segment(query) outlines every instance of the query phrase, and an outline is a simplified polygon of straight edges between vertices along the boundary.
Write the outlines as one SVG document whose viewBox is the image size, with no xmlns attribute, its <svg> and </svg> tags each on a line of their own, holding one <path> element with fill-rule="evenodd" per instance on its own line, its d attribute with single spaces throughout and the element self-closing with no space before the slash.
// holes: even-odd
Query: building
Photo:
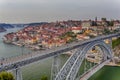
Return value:
<svg viewBox="0 0 120 80">
<path fill-rule="evenodd" d="M 82 31 L 82 27 L 73 27 L 71 28 L 72 32 L 77 33 L 83 32 Z"/>
<path fill-rule="evenodd" d="M 88 29 L 91 25 L 92 27 L 92 21 L 90 20 L 86 20 L 88 21 L 82 21 L 82 24 L 81 25 L 83 29 Z"/>
<path fill-rule="evenodd" d="M 114 31 L 116 29 L 120 29 L 120 23 L 118 22 L 114 22 Z"/>
</svg>

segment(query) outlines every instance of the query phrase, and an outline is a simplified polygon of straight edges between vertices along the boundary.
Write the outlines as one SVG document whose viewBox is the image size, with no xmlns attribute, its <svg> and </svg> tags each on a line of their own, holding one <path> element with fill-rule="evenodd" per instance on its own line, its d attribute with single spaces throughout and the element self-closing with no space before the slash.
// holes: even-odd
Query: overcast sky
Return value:
<svg viewBox="0 0 120 80">
<path fill-rule="evenodd" d="M 111 19 L 120 19 L 120 0 L 0 0 L 0 23 L 4 23 L 2 22 L 9 23 L 21 23 L 38 22 L 50 22 L 60 20 L 60 21 L 65 20 L 78 20 L 89 19 L 93 19 L 97 16 L 100 20 L 101 17 L 105 17 Z"/>
</svg>

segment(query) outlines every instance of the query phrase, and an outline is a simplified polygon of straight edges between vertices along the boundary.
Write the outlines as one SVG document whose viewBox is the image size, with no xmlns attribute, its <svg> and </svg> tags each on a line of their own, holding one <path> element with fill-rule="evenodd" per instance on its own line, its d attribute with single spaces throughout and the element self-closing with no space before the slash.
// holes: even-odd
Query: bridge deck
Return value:
<svg viewBox="0 0 120 80">
<path fill-rule="evenodd" d="M 7 70 L 16 69 L 14 68 L 25 66 L 26 65 L 40 60 L 43 59 L 54 56 L 59 54 L 63 54 L 61 53 L 72 50 L 77 48 L 81 46 L 90 43 L 88 42 L 93 42 L 94 41 L 107 39 L 112 37 L 116 37 L 120 36 L 118 32 L 117 34 L 113 34 L 105 36 L 101 36 L 91 39 L 83 41 L 75 42 L 69 44 L 54 48 L 45 50 L 32 53 L 18 56 L 17 57 L 7 58 L 3 60 L 0 61 L 2 65 L 0 65 L 0 71 Z"/>
</svg>

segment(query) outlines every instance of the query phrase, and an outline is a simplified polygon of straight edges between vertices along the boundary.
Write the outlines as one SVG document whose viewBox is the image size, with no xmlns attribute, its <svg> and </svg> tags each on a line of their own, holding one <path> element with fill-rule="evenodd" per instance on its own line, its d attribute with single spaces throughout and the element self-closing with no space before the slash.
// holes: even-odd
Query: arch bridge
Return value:
<svg viewBox="0 0 120 80">
<path fill-rule="evenodd" d="M 21 69 L 22 67 L 37 61 L 48 58 L 48 57 L 52 57 L 54 58 L 51 71 L 51 80 L 86 80 L 90 78 L 94 73 L 101 69 L 104 65 L 113 60 L 113 54 L 111 44 L 112 46 L 112 38 L 116 37 L 120 37 L 120 33 L 116 33 L 116 34 L 105 35 L 101 36 L 91 39 L 83 41 L 75 42 L 65 45 L 51 49 L 46 50 L 42 51 L 40 51 L 28 54 L 22 55 L 16 57 L 8 58 L 5 59 L 0 61 L 3 64 L 0 67 L 0 71 L 4 71 L 4 70 L 8 71 L 13 70 L 15 75 L 15 79 L 18 80 L 22 80 L 22 74 Z M 60 61 L 59 57 L 63 52 L 67 52 L 69 51 L 74 51 L 73 53 L 66 62 L 60 70 Z M 107 44 L 106 45 L 105 40 L 108 40 L 109 42 L 109 44 Z"/>
<path fill-rule="evenodd" d="M 77 49 L 77 50 L 67 61 L 62 68 L 58 73 L 55 78 L 55 80 L 75 80 L 79 71 L 82 66 L 80 65 L 84 65 L 84 68 L 81 75 L 79 75 L 78 79 L 81 80 L 86 80 L 91 77 L 94 73 L 101 69 L 104 65 L 111 61 L 113 57 L 112 52 L 112 51 L 111 47 L 106 44 L 105 42 L 100 40 L 100 41 L 91 42 L 85 45 L 84 45 Z M 90 50 L 91 50 L 95 47 L 98 47 L 100 51 L 101 52 L 97 52 L 96 55 L 98 56 L 100 56 L 95 59 L 95 55 L 95 54 L 92 53 L 91 55 Z M 93 57 L 94 57 L 94 58 L 90 58 Z"/>
</svg>

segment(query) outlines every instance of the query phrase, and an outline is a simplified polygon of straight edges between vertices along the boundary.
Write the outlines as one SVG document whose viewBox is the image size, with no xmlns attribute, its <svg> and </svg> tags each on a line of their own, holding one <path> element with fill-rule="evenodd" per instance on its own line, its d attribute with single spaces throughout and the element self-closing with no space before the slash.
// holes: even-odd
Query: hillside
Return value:
<svg viewBox="0 0 120 80">
<path fill-rule="evenodd" d="M 7 30 L 2 27 L 0 27 L 0 32 L 3 32 Z"/>
<path fill-rule="evenodd" d="M 6 29 L 10 28 L 14 28 L 14 26 L 10 24 L 0 23 L 0 28 L 6 28 Z"/>
</svg>

